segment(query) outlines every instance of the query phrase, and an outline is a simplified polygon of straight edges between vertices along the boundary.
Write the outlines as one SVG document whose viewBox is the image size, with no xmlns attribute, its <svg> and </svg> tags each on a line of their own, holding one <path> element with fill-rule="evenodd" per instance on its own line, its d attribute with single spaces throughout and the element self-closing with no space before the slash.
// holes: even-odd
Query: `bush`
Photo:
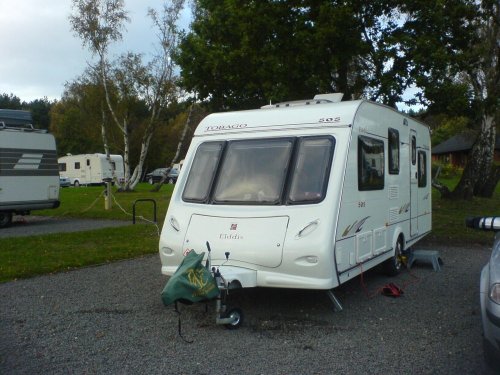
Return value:
<svg viewBox="0 0 500 375">
<path fill-rule="evenodd" d="M 440 169 L 439 175 L 438 178 L 440 177 L 445 178 L 453 178 L 461 175 L 464 169 L 454 166 L 450 163 L 433 162 L 432 165 L 432 178 L 435 178 L 438 171 Z"/>
</svg>

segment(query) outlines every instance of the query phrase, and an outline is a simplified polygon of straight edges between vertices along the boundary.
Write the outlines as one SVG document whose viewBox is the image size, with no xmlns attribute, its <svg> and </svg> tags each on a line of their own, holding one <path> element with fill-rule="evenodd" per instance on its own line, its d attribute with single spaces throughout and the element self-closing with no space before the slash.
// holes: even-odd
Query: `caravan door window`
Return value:
<svg viewBox="0 0 500 375">
<path fill-rule="evenodd" d="M 262 139 L 256 140 L 233 141 L 229 143 L 220 170 L 213 198 L 214 203 L 276 204 L 280 202 L 293 145 L 293 139 Z"/>
<path fill-rule="evenodd" d="M 321 201 L 325 195 L 327 182 L 329 175 L 329 168 L 333 153 L 334 138 L 303 138 L 299 143 L 297 159 L 295 165 L 288 199 L 290 203 L 294 204 L 298 203 L 315 202 Z"/>
<path fill-rule="evenodd" d="M 419 151 L 418 154 L 418 186 L 421 187 L 426 187 L 427 185 L 427 166 L 426 155 L 425 151 Z"/>
</svg>

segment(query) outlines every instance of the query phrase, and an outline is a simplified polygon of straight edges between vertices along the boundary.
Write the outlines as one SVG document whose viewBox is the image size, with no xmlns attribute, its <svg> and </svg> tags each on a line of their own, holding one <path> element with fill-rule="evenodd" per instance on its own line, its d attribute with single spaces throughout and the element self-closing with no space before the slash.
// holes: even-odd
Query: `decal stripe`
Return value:
<svg viewBox="0 0 500 375">
<path fill-rule="evenodd" d="M 59 172 L 58 167 L 57 154 L 55 150 L 16 149 L 0 148 L 0 176 L 58 176 Z"/>
</svg>

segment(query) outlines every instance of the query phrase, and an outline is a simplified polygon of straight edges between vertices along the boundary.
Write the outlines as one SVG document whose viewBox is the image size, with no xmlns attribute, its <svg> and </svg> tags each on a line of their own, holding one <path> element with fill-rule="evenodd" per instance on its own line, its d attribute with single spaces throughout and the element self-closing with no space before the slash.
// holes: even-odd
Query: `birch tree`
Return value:
<svg viewBox="0 0 500 375">
<path fill-rule="evenodd" d="M 129 19 L 122 0 L 73 0 L 73 13 L 70 17 L 70 22 L 74 32 L 97 58 L 96 69 L 99 73 L 101 83 L 104 90 L 107 105 L 112 123 L 120 130 L 123 140 L 123 152 L 125 171 L 125 182 L 119 186 L 122 191 L 133 190 L 140 180 L 144 162 L 148 152 L 150 142 L 163 111 L 176 97 L 177 92 L 171 55 L 176 48 L 178 31 L 176 25 L 185 0 L 173 0 L 165 2 L 161 11 L 149 9 L 148 13 L 157 31 L 158 47 L 152 61 L 146 64 L 142 60 L 142 55 L 130 52 L 124 54 L 110 67 L 109 46 L 123 38 L 123 31 Z M 137 164 L 134 168 L 130 162 L 130 119 L 126 110 L 118 111 L 118 107 L 123 106 L 138 98 L 145 101 L 148 107 L 149 115 L 142 138 L 140 153 Z M 107 145 L 106 136 L 105 121 L 102 121 L 103 144 Z M 110 92 L 111 85 L 115 87 L 117 94 L 116 101 L 113 101 Z M 109 151 L 105 147 L 105 151 L 109 156 Z"/>
</svg>

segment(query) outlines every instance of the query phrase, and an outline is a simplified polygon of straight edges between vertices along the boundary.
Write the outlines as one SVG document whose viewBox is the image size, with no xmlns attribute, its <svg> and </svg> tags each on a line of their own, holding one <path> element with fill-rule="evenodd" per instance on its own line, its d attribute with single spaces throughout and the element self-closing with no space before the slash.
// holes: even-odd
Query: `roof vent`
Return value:
<svg viewBox="0 0 500 375">
<path fill-rule="evenodd" d="M 261 107 L 261 109 L 276 108 L 288 107 L 309 105 L 314 104 L 320 104 L 340 102 L 343 96 L 343 93 L 332 93 L 328 94 L 320 94 L 316 95 L 313 99 L 301 100 L 284 102 L 273 104 L 265 105 Z"/>
<path fill-rule="evenodd" d="M 330 93 L 326 94 L 318 94 L 314 96 L 314 100 L 326 100 L 330 102 L 339 102 L 341 101 L 344 94 L 342 93 Z"/>
</svg>

